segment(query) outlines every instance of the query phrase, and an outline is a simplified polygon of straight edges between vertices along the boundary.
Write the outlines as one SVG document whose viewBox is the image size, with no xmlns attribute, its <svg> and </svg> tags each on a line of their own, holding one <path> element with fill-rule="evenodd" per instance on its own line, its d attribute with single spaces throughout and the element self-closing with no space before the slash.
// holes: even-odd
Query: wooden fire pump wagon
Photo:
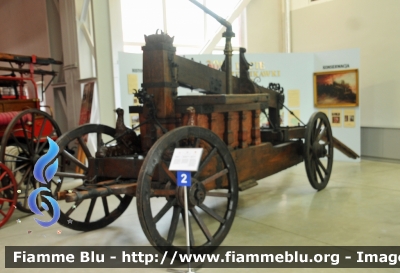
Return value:
<svg viewBox="0 0 400 273">
<path fill-rule="evenodd" d="M 41 89 L 42 94 L 56 76 L 56 72 L 41 69 L 40 67 L 52 64 L 63 64 L 52 59 L 33 56 L 25 56 L 0 53 L 0 77 L 0 136 L 1 140 L 0 155 L 0 227 L 5 224 L 12 214 L 15 208 L 31 214 L 27 201 L 29 194 L 36 188 L 38 183 L 34 178 L 32 172 L 35 164 L 39 157 L 45 153 L 48 148 L 47 136 L 55 140 L 61 135 L 61 131 L 52 116 L 45 112 L 40 110 L 40 100 L 38 94 L 38 88 L 35 79 L 35 75 L 41 76 L 42 84 L 45 77 L 52 76 L 46 88 Z M 3 63 L 9 63 L 10 67 L 5 67 Z M 32 90 L 28 91 L 28 85 Z"/>
<path fill-rule="evenodd" d="M 143 85 L 136 95 L 143 106 L 130 106 L 130 113 L 139 113 L 140 135 L 123 124 L 123 109 L 117 109 L 116 128 L 95 124 L 84 125 L 62 135 L 57 141 L 60 148 L 60 153 L 68 164 L 60 164 L 64 171 L 59 171 L 56 176 L 61 182 L 52 190 L 61 207 L 60 224 L 73 230 L 88 231 L 102 228 L 113 222 L 126 210 L 132 199 L 136 196 L 137 210 L 141 227 L 151 244 L 160 250 L 166 247 L 173 250 L 186 251 L 184 216 L 184 192 L 187 188 L 190 215 L 189 224 L 191 253 L 199 253 L 209 251 L 219 246 L 227 235 L 233 223 L 238 202 L 238 191 L 256 185 L 256 181 L 274 174 L 304 161 L 307 174 L 312 187 L 319 191 L 325 188 L 331 176 L 334 146 L 352 158 L 358 157 L 351 150 L 333 138 L 330 123 L 325 114 L 319 112 L 312 115 L 306 126 L 281 127 L 279 111 L 283 107 L 284 95 L 279 85 L 271 85 L 267 88 L 255 84 L 249 77 L 249 65 L 244 54 L 246 49 L 240 49 L 240 77 L 232 76 L 232 57 L 231 39 L 234 35 L 230 24 L 210 11 L 205 10 L 228 28 L 224 34 L 226 38 L 225 59 L 222 72 L 176 55 L 172 37 L 164 33 L 146 36 L 143 48 Z M 174 148 L 193 147 L 204 148 L 198 171 L 192 173 L 192 185 L 188 188 L 177 186 L 176 173 L 169 169 Z M 188 96 L 178 96 L 177 87 L 185 87 L 202 92 L 198 95 Z M 268 116 L 270 128 L 260 129 L 260 117 L 263 113 Z M 66 150 L 75 150 L 75 156 Z"/>
</svg>

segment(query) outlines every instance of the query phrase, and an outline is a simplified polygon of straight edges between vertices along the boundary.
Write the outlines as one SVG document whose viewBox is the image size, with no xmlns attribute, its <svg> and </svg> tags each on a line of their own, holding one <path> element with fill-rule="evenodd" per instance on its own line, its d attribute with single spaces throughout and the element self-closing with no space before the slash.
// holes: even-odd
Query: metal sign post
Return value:
<svg viewBox="0 0 400 273">
<path fill-rule="evenodd" d="M 184 191 L 184 207 L 185 223 L 186 235 L 187 255 L 190 256 L 190 233 L 189 222 L 188 203 L 187 188 L 191 186 L 191 171 L 197 171 L 200 161 L 203 150 L 202 148 L 178 148 L 174 150 L 169 170 L 173 171 L 177 171 L 177 187 L 186 187 Z M 188 265 L 188 269 L 187 273 L 195 273 L 192 270 L 189 261 Z"/>
<path fill-rule="evenodd" d="M 189 171 L 177 171 L 177 185 L 180 186 L 186 187 L 184 191 L 184 209 L 185 219 L 186 235 L 187 255 L 190 255 L 190 238 L 189 221 L 188 204 L 187 187 L 191 187 L 191 172 Z M 191 271 L 190 261 L 189 260 L 188 267 L 188 273 L 193 273 L 192 269 Z"/>
</svg>

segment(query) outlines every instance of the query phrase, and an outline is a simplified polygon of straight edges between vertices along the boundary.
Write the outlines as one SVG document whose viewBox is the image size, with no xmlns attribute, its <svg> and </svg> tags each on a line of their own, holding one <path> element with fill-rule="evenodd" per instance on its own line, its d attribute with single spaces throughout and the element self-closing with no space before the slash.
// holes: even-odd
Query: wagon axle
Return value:
<svg viewBox="0 0 400 273">
<path fill-rule="evenodd" d="M 316 158 L 321 158 L 326 156 L 327 154 L 328 153 L 326 148 L 325 145 L 322 145 L 318 142 L 314 142 L 312 150 L 313 150 L 313 154 L 315 157 Z"/>
<path fill-rule="evenodd" d="M 186 189 L 187 193 L 188 199 L 188 204 L 189 208 L 193 208 L 193 207 L 201 205 L 204 201 L 206 197 L 207 193 L 205 186 L 196 179 L 192 177 L 192 183 L 191 187 L 181 187 L 177 188 L 177 198 L 178 204 L 182 207 L 184 207 L 184 192 Z"/>
<path fill-rule="evenodd" d="M 127 194 L 128 195 L 134 196 L 136 188 L 136 183 L 127 181 L 123 184 L 115 184 L 116 180 L 110 180 L 108 181 L 104 181 L 95 185 L 83 187 L 75 188 L 77 189 L 61 191 L 57 193 L 58 200 L 64 200 L 67 202 L 81 202 L 86 199 L 90 199 L 100 197 L 105 197 L 111 195 Z"/>
</svg>

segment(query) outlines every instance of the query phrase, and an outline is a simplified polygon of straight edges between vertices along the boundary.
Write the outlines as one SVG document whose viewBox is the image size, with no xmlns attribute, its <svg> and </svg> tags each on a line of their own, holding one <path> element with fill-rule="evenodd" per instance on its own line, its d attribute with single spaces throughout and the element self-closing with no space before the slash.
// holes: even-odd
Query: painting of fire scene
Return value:
<svg viewBox="0 0 400 273">
<path fill-rule="evenodd" d="M 328 72 L 320 72 L 314 73 L 314 103 L 316 107 L 351 107 L 358 106 L 359 99 L 358 74 L 358 70 L 357 69 L 353 70 L 332 71 Z"/>
</svg>

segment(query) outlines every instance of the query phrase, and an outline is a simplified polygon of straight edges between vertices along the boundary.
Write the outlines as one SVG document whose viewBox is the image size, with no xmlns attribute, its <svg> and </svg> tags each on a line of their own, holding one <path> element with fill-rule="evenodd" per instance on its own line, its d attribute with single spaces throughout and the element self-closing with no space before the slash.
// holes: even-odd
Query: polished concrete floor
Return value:
<svg viewBox="0 0 400 273">
<path fill-rule="evenodd" d="M 309 184 L 303 163 L 260 181 L 258 186 L 240 193 L 237 213 L 231 230 L 222 245 L 231 246 L 359 246 L 400 246 L 400 219 L 399 215 L 400 199 L 400 164 L 361 160 L 361 163 L 335 162 L 330 182 L 324 191 L 316 192 Z M 15 272 L 83 272 L 83 269 L 4 269 L 4 246 L 18 245 L 25 246 L 127 246 L 150 245 L 141 230 L 136 211 L 136 202 L 132 202 L 126 212 L 112 224 L 100 230 L 85 233 L 72 230 L 56 224 L 48 228 L 43 228 L 35 223 L 32 216 L 16 211 L 9 222 L 0 229 L 0 272 L 8 273 Z M 251 269 L 203 269 L 200 272 L 331 272 L 399 272 L 399 269 Z M 166 269 L 112 269 L 112 272 L 166 272 Z M 109 272 L 111 269 L 85 269 L 84 272 Z"/>
</svg>

